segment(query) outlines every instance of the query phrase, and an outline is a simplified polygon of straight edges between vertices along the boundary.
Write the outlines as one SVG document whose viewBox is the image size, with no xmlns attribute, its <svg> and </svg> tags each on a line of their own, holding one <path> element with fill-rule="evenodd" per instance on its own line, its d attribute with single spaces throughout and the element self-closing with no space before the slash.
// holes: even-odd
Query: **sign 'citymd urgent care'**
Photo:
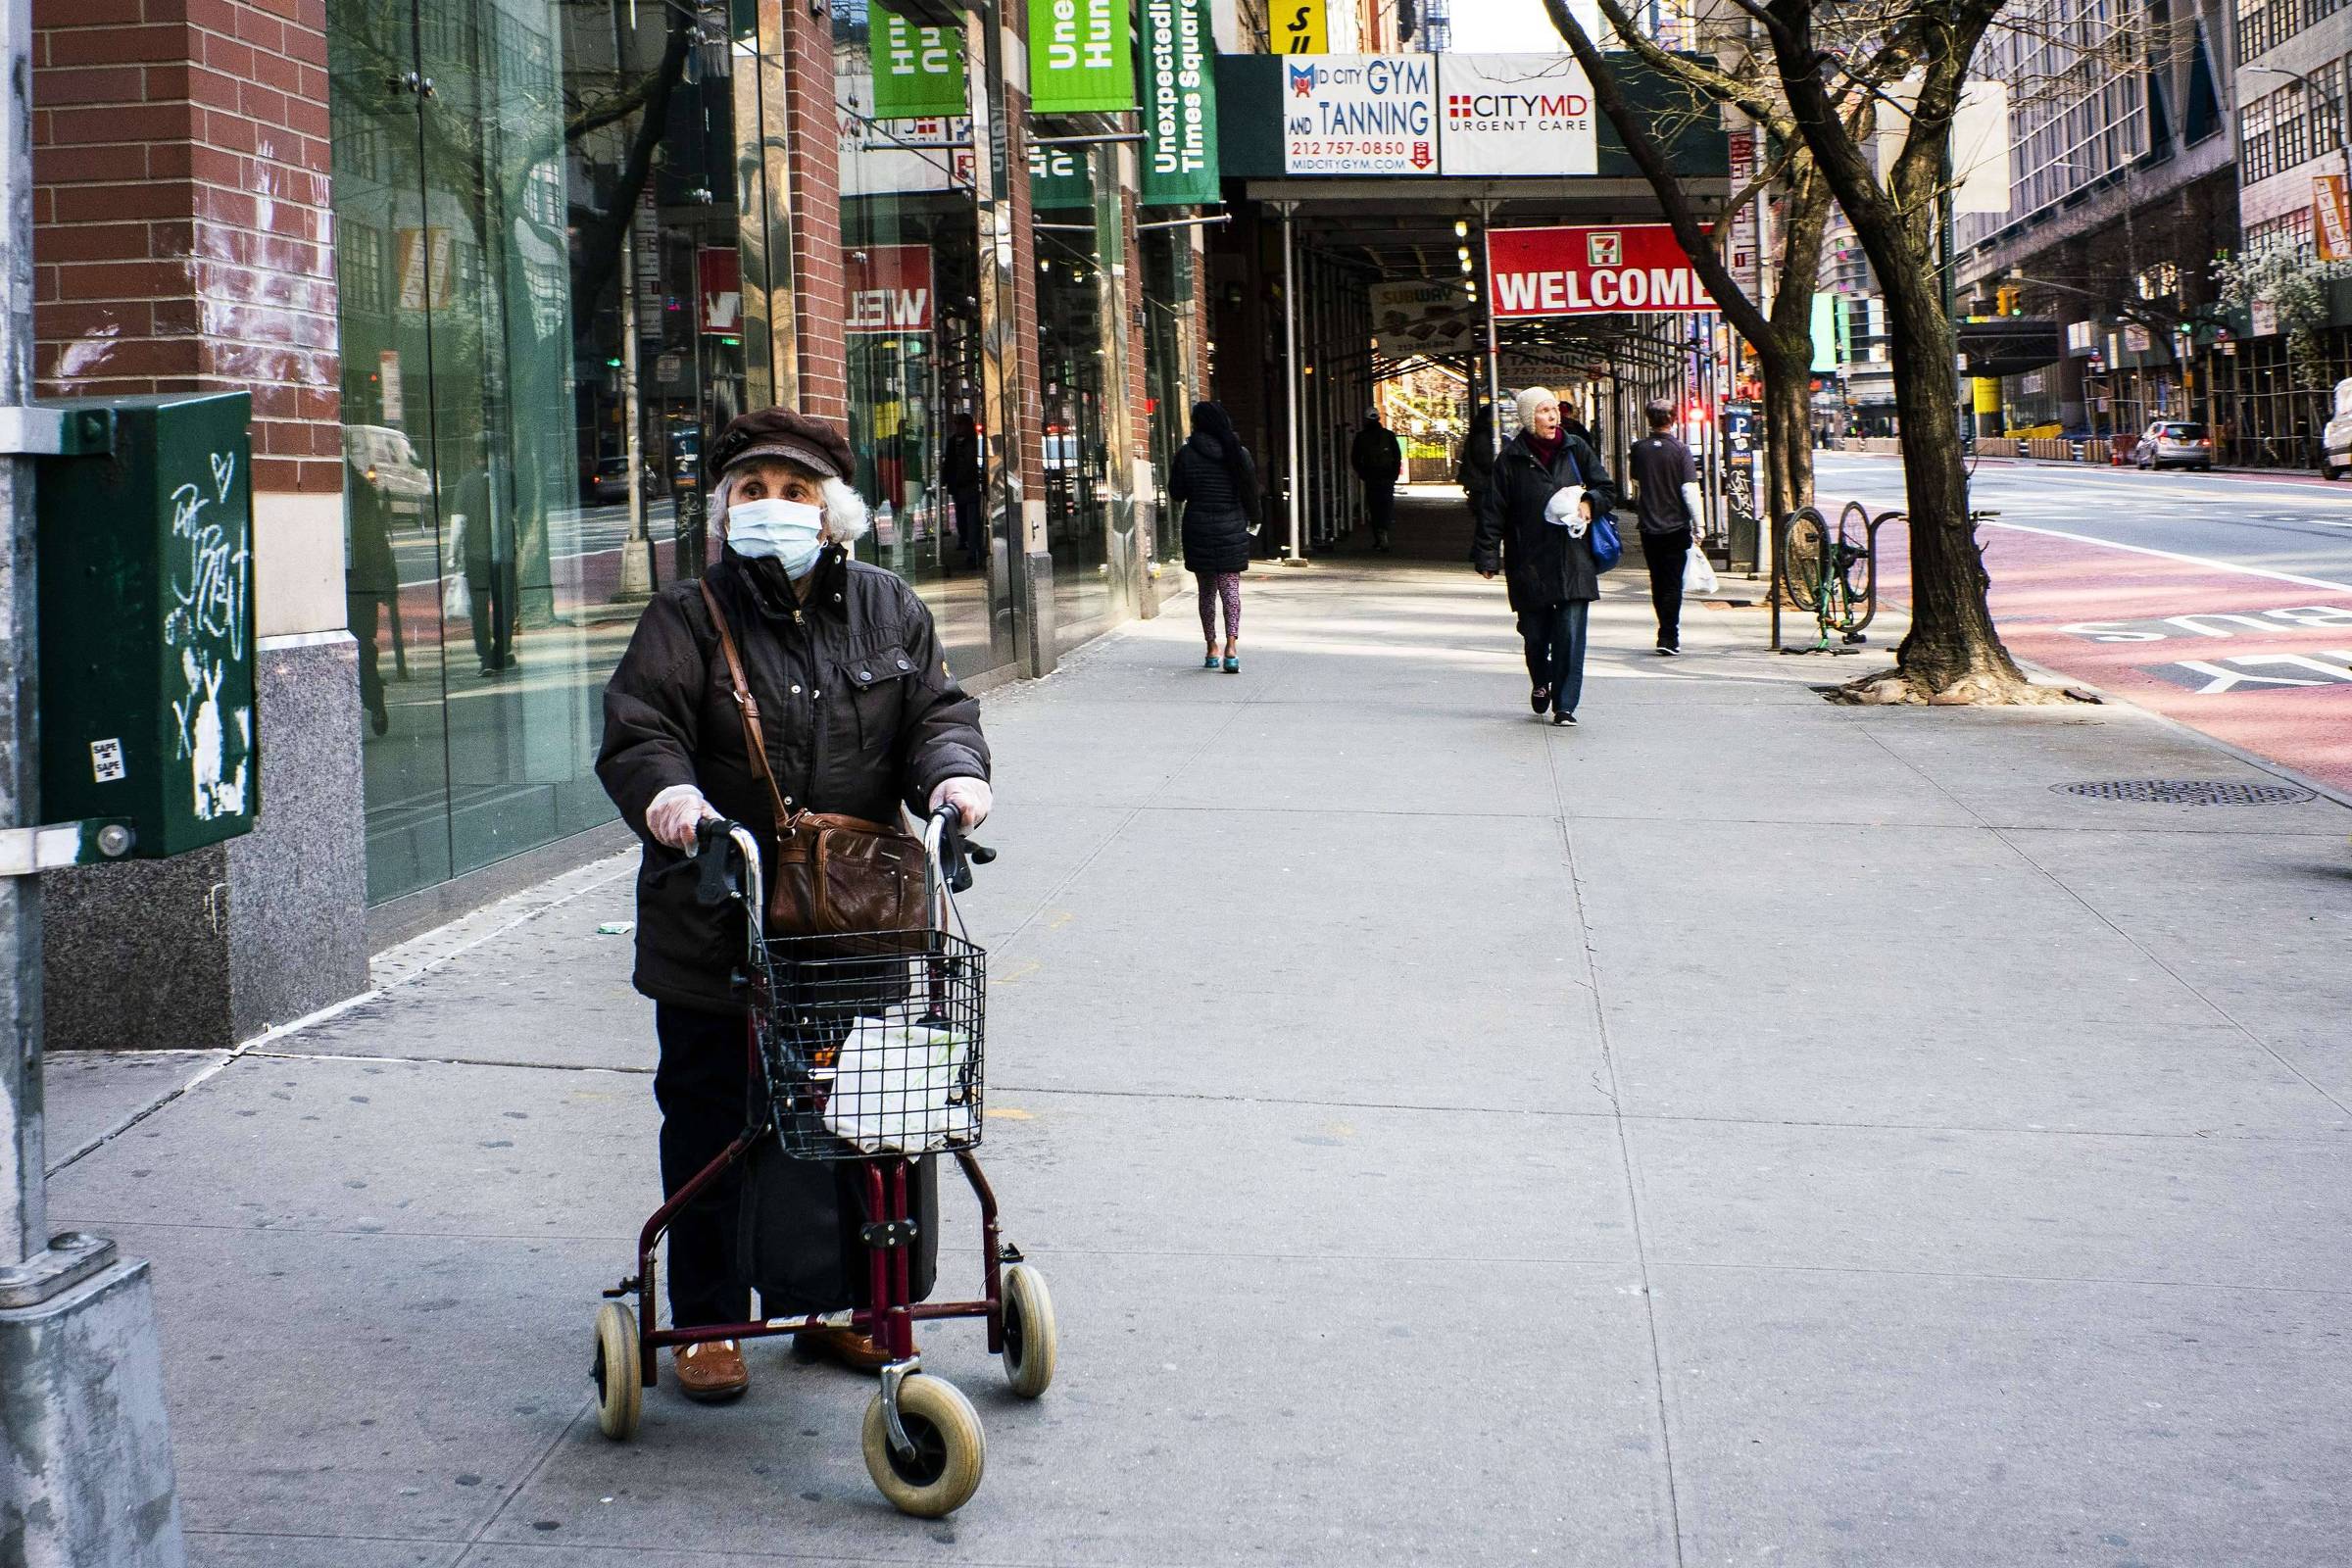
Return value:
<svg viewBox="0 0 2352 1568">
<path fill-rule="evenodd" d="M 1625 313 L 1661 314 L 1714 311 L 1717 307 L 1667 224 L 1596 225 L 1490 230 L 1486 240 L 1493 313 L 1496 319 Z"/>
</svg>

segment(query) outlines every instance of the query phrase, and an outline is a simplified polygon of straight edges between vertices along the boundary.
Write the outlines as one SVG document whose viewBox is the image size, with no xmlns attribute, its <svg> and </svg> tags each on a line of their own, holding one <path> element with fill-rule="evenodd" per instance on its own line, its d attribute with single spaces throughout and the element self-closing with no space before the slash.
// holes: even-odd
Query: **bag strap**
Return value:
<svg viewBox="0 0 2352 1568">
<path fill-rule="evenodd" d="M 767 788 L 771 798 L 777 831 L 782 832 L 792 820 L 769 762 L 756 698 L 751 690 L 729 622 L 707 577 L 700 580 L 701 593 L 715 627 L 731 682 L 730 694 L 737 704 L 753 767 Z"/>
</svg>

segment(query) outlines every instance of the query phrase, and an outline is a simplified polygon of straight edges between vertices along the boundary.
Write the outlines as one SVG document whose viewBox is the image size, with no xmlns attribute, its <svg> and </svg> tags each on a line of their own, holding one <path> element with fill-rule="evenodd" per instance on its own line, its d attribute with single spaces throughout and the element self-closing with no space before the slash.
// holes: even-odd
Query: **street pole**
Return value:
<svg viewBox="0 0 2352 1568">
<path fill-rule="evenodd" d="M 41 1049 L 39 883 L 31 877 L 0 877 L 0 1114 L 5 1117 L 5 1143 L 0 1145 L 0 1270 L 24 1264 L 46 1250 L 46 1228 Z M 32 465 L 28 457 L 12 454 L 0 466 L 0 508 L 7 519 L 8 543 L 0 564 L 0 828 L 37 826 L 36 715 L 28 709 L 36 675 Z M 5 194 L 4 322 L 0 324 L 0 404 L 19 409 L 32 402 L 33 301 L 29 74 L 31 34 L 28 0 L 6 0 L 4 38 L 9 99 L 0 130 L 0 186 Z"/>
<path fill-rule="evenodd" d="M 1494 282 L 1492 273 L 1490 229 L 1494 203 L 1483 200 L 1478 206 L 1480 217 L 1480 255 L 1482 263 L 1478 274 L 1481 289 L 1480 300 L 1485 324 L 1487 380 L 1489 401 L 1491 457 L 1498 461 L 1502 439 L 1500 432 L 1498 337 L 1494 310 Z"/>
<path fill-rule="evenodd" d="M 1293 218 L 1297 203 L 1284 201 L 1281 205 L 1284 280 L 1284 324 L 1286 367 L 1286 420 L 1289 542 L 1285 564 L 1305 564 L 1300 535 L 1301 517 L 1300 430 L 1301 405 L 1298 354 L 1296 274 Z"/>
<path fill-rule="evenodd" d="M 37 852 L 19 860 L 12 842 L 8 874 L 0 874 L 0 1549 L 6 1562 L 49 1568 L 181 1568 L 184 1563 L 147 1264 L 119 1256 L 112 1241 L 84 1234 L 47 1234 L 42 1084 L 41 929 Z M 8 534 L 0 555 L 0 831 L 13 841 L 39 825 L 35 452 L 61 452 L 62 416 L 34 409 L 31 0 L 0 0 L 0 57 L 8 96 L 0 120 L 0 513 Z"/>
</svg>

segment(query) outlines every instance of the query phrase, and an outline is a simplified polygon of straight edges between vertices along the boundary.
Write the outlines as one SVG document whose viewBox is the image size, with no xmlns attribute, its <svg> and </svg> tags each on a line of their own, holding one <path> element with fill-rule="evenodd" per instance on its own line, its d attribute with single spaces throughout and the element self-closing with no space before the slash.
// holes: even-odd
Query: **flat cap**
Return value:
<svg viewBox="0 0 2352 1568">
<path fill-rule="evenodd" d="M 741 462 L 763 458 L 792 462 L 823 477 L 848 479 L 854 471 L 854 460 L 846 435 L 826 421 L 778 407 L 745 413 L 731 420 L 711 444 L 706 465 L 713 479 Z"/>
</svg>

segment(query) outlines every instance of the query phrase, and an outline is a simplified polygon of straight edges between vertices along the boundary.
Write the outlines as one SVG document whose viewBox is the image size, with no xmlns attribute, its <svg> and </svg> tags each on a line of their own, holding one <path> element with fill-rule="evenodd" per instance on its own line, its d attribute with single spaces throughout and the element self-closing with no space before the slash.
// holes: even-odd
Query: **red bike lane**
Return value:
<svg viewBox="0 0 2352 1568">
<path fill-rule="evenodd" d="M 2341 790 L 2352 792 L 2352 584 L 2264 572 L 2015 524 L 1991 522 L 1981 526 L 1993 612 L 2004 640 L 2015 655 Z M 1909 581 L 1907 536 L 1892 522 L 1879 534 L 1882 591 L 1891 604 L 1905 601 Z"/>
</svg>

